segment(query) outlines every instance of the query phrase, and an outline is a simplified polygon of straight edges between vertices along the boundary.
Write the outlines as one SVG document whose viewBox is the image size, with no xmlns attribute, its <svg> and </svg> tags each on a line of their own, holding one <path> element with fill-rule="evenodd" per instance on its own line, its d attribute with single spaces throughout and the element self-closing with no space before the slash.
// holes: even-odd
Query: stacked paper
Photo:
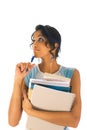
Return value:
<svg viewBox="0 0 87 130">
<path fill-rule="evenodd" d="M 34 86 L 31 97 L 31 102 L 33 106 L 34 107 L 42 110 L 53 111 L 70 111 L 75 98 L 75 94 L 67 92 L 65 88 L 70 89 L 70 79 L 62 76 L 59 76 L 59 79 L 57 75 L 54 75 L 45 73 L 43 81 L 42 79 L 31 79 L 30 81 L 32 85 L 33 82 Z M 27 130 L 33 129 L 38 130 L 46 130 L 44 129 L 51 130 L 64 130 L 64 128 L 65 126 L 56 125 L 52 123 L 46 121 L 35 117 L 30 116 L 28 117 L 27 126 Z M 62 88 L 64 89 L 59 89 Z"/>
<path fill-rule="evenodd" d="M 38 79 L 30 79 L 30 82 L 34 84 L 48 85 L 55 86 L 64 86 L 69 87 L 70 85 L 71 84 L 67 81 L 56 81 L 52 80 L 54 81 L 51 80 L 39 79 Z"/>
<path fill-rule="evenodd" d="M 30 83 L 34 85 L 35 84 L 36 84 L 49 88 L 62 91 L 69 92 L 70 92 L 70 83 L 67 81 L 61 81 L 55 80 L 57 81 L 52 80 L 40 79 L 30 79 Z"/>
<path fill-rule="evenodd" d="M 70 93 L 59 91 L 57 89 L 57 91 L 54 89 L 52 89 L 38 85 L 35 85 L 34 89 L 33 90 L 31 98 L 31 102 L 33 106 L 39 109 L 53 111 L 70 111 L 70 110 L 72 106 L 73 100 L 74 102 L 75 95 L 74 93 Z"/>
</svg>

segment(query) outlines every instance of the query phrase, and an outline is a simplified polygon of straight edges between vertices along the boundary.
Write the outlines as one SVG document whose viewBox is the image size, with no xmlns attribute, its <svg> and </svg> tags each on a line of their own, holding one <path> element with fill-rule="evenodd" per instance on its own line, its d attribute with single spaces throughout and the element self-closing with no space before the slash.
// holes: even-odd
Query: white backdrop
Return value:
<svg viewBox="0 0 87 130">
<path fill-rule="evenodd" d="M 87 89 L 86 80 L 87 76 L 87 72 L 86 66 L 87 68 L 86 57 L 87 54 L 86 49 L 86 45 L 87 41 L 86 37 L 87 31 L 87 16 L 86 12 L 87 12 L 86 0 L 42 0 L 44 1 L 38 0 L 0 0 L 0 130 L 24 130 L 26 120 L 25 116 L 27 115 L 24 113 L 19 125 L 18 126 L 13 128 L 8 125 L 8 109 L 10 98 L 12 91 L 14 75 L 15 67 L 16 63 L 21 62 L 27 62 L 29 61 L 32 54 L 31 49 L 30 51 L 29 44 L 31 43 L 30 38 L 35 26 L 38 24 L 42 24 L 46 25 L 47 24 L 55 27 L 58 29 L 62 36 L 62 43 L 60 57 L 58 60 L 59 63 L 66 66 L 75 67 L 80 70 L 81 78 L 81 85 L 82 105 L 82 113 L 81 120 L 77 129 L 75 130 L 81 130 L 85 129 L 86 130 L 87 128 L 86 122 L 87 118 L 86 113 L 87 115 L 87 105 L 86 101 Z M 73 129 L 72 127 L 71 130 Z"/>
</svg>

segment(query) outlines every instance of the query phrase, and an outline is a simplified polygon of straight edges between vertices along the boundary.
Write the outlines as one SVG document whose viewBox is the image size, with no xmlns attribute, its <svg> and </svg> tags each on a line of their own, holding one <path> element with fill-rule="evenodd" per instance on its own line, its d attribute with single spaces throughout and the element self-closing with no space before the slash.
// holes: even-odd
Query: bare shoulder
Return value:
<svg viewBox="0 0 87 130">
<path fill-rule="evenodd" d="M 72 92 L 78 93 L 79 92 L 80 92 L 81 83 L 80 74 L 79 70 L 77 69 L 75 69 L 72 77 L 71 80 Z"/>
<path fill-rule="evenodd" d="M 80 73 L 78 69 L 75 69 L 74 71 L 74 75 L 80 76 Z"/>
<path fill-rule="evenodd" d="M 74 82 L 75 82 L 79 80 L 80 80 L 80 73 L 78 69 L 75 69 L 73 73 L 73 75 L 71 79 L 71 83 Z"/>
</svg>

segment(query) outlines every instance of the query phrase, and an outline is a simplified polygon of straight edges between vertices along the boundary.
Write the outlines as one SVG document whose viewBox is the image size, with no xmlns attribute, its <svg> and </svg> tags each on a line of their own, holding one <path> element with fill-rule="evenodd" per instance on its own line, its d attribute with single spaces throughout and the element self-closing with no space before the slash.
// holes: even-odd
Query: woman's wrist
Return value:
<svg viewBox="0 0 87 130">
<path fill-rule="evenodd" d="M 34 116 L 35 114 L 34 115 L 35 111 L 33 107 L 30 109 L 28 109 L 28 113 L 30 116 Z"/>
<path fill-rule="evenodd" d="M 15 77 L 14 81 L 14 85 L 19 86 L 21 86 L 23 82 L 24 79 L 23 78 L 19 78 Z"/>
</svg>

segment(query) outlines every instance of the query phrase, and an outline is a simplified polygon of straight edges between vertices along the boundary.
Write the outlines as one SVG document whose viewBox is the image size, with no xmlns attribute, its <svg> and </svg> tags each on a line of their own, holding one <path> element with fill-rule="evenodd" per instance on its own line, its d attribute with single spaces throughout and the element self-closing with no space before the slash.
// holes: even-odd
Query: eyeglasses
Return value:
<svg viewBox="0 0 87 130">
<path fill-rule="evenodd" d="M 32 44 L 36 43 L 40 44 L 38 43 L 44 43 L 46 40 L 47 39 L 42 36 L 40 36 L 35 39 L 33 37 L 31 38 L 32 42 Z"/>
</svg>

